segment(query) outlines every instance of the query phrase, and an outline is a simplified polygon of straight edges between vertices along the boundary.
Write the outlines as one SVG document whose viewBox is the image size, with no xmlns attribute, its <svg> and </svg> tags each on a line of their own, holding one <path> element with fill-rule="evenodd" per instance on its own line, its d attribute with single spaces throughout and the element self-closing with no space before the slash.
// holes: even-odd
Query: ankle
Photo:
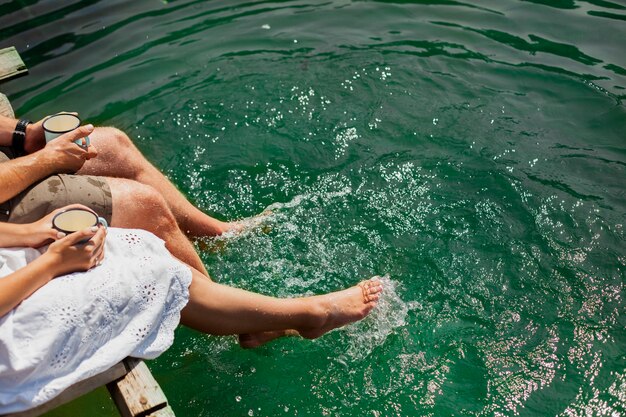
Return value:
<svg viewBox="0 0 626 417">
<path fill-rule="evenodd" d="M 318 295 L 313 297 L 309 297 L 302 299 L 305 304 L 304 328 L 309 329 L 315 329 L 323 327 L 326 323 L 330 315 L 330 310 Z"/>
<path fill-rule="evenodd" d="M 202 236 L 219 236 L 229 231 L 232 227 L 230 223 L 221 221 L 213 218 L 207 218 L 201 228 L 194 231 L 195 232 L 189 232 L 193 235 Z M 193 231 L 194 229 L 189 228 Z"/>
</svg>

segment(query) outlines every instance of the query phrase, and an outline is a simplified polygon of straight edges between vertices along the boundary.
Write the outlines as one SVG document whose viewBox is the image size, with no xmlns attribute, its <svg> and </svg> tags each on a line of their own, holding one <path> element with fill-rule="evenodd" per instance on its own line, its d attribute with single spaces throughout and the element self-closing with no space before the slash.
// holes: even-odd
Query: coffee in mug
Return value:
<svg viewBox="0 0 626 417">
<path fill-rule="evenodd" d="M 65 210 L 55 215 L 52 220 L 53 228 L 61 232 L 68 234 L 98 225 L 100 223 L 105 227 L 109 227 L 105 219 L 96 215 L 94 212 L 80 208 L 74 208 Z"/>
<path fill-rule="evenodd" d="M 57 138 L 61 135 L 69 132 L 79 127 L 81 123 L 81 119 L 75 114 L 62 112 L 47 117 L 43 123 L 43 127 L 45 135 L 46 143 Z M 85 137 L 85 147 L 88 147 L 90 143 L 89 137 Z M 82 147 L 82 140 L 80 139 L 75 142 Z"/>
</svg>

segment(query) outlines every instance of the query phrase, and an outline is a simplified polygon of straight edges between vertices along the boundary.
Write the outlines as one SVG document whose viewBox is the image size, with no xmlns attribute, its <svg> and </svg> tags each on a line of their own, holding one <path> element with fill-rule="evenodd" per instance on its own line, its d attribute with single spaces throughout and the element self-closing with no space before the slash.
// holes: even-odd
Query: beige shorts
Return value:
<svg viewBox="0 0 626 417">
<path fill-rule="evenodd" d="M 82 204 L 94 210 L 99 216 L 104 217 L 111 225 L 112 211 L 112 198 L 110 188 L 105 178 L 93 176 L 58 174 L 46 178 L 34 184 L 18 195 L 0 206 L 0 221 L 7 221 L 11 223 L 29 223 L 40 219 L 56 209 L 72 204 Z M 13 155 L 5 148 L 0 148 L 0 164 Z"/>
</svg>

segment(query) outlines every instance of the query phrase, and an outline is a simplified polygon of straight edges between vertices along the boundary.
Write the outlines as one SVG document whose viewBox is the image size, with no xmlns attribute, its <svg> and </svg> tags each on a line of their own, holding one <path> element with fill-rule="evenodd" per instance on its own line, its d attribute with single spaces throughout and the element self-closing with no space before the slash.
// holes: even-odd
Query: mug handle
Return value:
<svg viewBox="0 0 626 417">
<path fill-rule="evenodd" d="M 84 136 L 86 137 L 79 139 L 76 140 L 75 143 L 85 150 L 90 146 L 90 139 L 88 136 Z M 85 145 L 83 145 L 81 144 L 82 140 L 83 139 L 85 139 Z"/>
<path fill-rule="evenodd" d="M 106 229 L 108 229 L 108 222 L 102 217 L 98 217 L 98 223 L 102 224 L 105 228 Z"/>
</svg>

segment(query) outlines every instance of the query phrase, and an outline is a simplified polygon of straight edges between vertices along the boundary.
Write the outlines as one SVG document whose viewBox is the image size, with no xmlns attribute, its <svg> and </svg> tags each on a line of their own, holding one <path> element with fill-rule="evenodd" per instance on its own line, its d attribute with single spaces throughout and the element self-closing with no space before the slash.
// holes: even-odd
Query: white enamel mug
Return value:
<svg viewBox="0 0 626 417">
<path fill-rule="evenodd" d="M 43 127 L 45 134 L 46 143 L 47 143 L 54 139 L 79 127 L 81 123 L 81 119 L 76 115 L 71 113 L 62 112 L 46 117 L 43 122 Z M 85 138 L 85 146 L 82 145 L 82 139 L 75 140 L 75 143 L 85 148 L 90 145 L 90 140 L 87 135 Z"/>
</svg>

